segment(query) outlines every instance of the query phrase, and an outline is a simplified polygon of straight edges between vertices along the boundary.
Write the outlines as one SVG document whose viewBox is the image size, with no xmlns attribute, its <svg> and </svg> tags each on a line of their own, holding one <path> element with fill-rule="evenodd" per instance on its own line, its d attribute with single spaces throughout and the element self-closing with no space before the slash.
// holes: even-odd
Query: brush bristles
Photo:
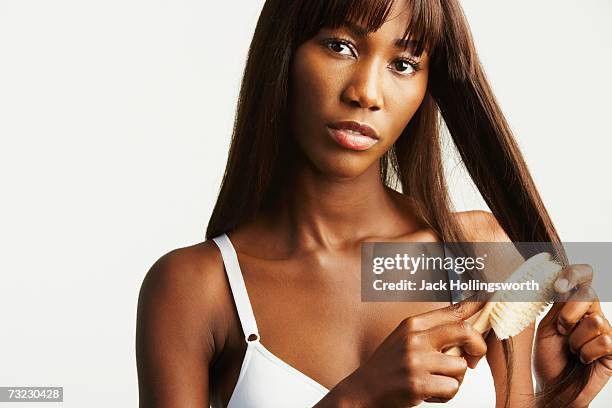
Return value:
<svg viewBox="0 0 612 408">
<path fill-rule="evenodd" d="M 535 281 L 539 283 L 539 288 L 534 301 L 519 301 L 525 297 L 525 293 L 506 291 L 496 293 L 491 300 L 496 302 L 492 310 L 489 319 L 491 326 L 499 339 L 503 340 L 516 335 L 520 333 L 540 315 L 549 304 L 554 295 L 554 283 L 558 274 L 563 267 L 552 260 L 549 253 L 541 253 L 531 258 L 515 271 L 506 282 L 522 282 Z"/>
</svg>

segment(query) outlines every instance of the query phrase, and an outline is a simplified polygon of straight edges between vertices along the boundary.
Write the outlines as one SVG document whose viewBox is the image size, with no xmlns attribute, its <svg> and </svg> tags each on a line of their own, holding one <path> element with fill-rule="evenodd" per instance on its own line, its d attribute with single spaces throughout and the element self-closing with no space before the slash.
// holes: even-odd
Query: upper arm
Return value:
<svg viewBox="0 0 612 408">
<path fill-rule="evenodd" d="M 533 395 L 533 385 L 531 365 L 532 357 L 532 350 L 535 327 L 535 321 L 518 335 L 512 337 L 511 388 L 510 407 L 519 406 L 530 406 Z M 481 211 L 470 211 L 458 214 L 460 222 L 466 230 L 468 239 L 473 242 L 512 242 L 491 212 Z M 506 377 L 508 370 L 506 366 L 502 341 L 498 340 L 492 329 L 487 336 L 486 340 L 488 348 L 486 357 L 490 367 L 494 382 L 498 407 L 503 407 L 506 391 Z M 509 272 L 513 270 L 524 261 L 520 253 L 513 248 L 505 247 L 495 260 L 494 265 L 504 270 L 500 275 L 504 276 Z M 501 279 L 501 276 L 496 276 L 495 279 Z"/>
<path fill-rule="evenodd" d="M 166 254 L 156 261 L 147 273 L 141 287 L 138 300 L 136 339 L 136 350 L 140 407 L 209 407 L 208 368 L 216 352 L 215 341 L 215 316 L 219 316 L 215 308 L 220 302 L 216 301 L 212 271 L 207 269 L 215 268 L 213 257 L 202 259 L 201 250 L 198 255 L 194 247 L 176 249 Z"/>
<path fill-rule="evenodd" d="M 531 365 L 532 357 L 532 350 L 535 327 L 535 323 L 531 323 L 526 329 L 516 336 L 511 338 L 512 346 L 512 355 L 510 365 L 512 372 L 510 384 L 510 407 L 516 407 L 531 406 L 534 390 L 533 385 Z M 487 361 L 490 367 L 494 383 L 496 395 L 496 407 L 503 407 L 503 403 L 507 392 L 506 385 L 506 377 L 508 370 L 505 360 L 502 342 L 496 338 L 495 334 L 492 329 L 486 338 L 487 346 Z"/>
</svg>

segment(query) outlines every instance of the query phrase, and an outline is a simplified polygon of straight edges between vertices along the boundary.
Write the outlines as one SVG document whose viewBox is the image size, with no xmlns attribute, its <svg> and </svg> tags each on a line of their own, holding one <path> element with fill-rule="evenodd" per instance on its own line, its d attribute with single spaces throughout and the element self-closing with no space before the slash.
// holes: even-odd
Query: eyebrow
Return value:
<svg viewBox="0 0 612 408">
<path fill-rule="evenodd" d="M 342 24 L 345 26 L 352 32 L 356 35 L 363 38 L 367 37 L 369 34 L 366 28 L 349 21 L 346 21 Z M 402 49 L 402 50 L 409 49 L 413 49 L 416 45 L 416 40 L 410 40 L 398 38 L 394 40 L 393 44 L 395 48 Z"/>
</svg>

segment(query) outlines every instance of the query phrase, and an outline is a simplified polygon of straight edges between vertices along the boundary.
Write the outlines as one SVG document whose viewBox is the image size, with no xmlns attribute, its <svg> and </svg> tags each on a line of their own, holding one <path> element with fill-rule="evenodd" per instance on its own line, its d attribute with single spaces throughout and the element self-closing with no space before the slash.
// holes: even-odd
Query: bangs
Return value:
<svg viewBox="0 0 612 408">
<path fill-rule="evenodd" d="M 314 36 L 322 27 L 338 28 L 348 21 L 362 23 L 368 33 L 378 30 L 387 19 L 396 0 L 332 0 L 314 1 L 310 0 L 303 3 L 303 8 L 300 13 L 298 32 L 302 34 L 297 40 L 299 44 Z M 443 13 L 439 0 L 406 0 L 406 7 L 411 11 L 411 19 L 402 36 L 402 40 L 415 41 L 413 52 L 417 57 L 426 49 L 431 56 L 441 40 L 443 31 Z"/>
</svg>

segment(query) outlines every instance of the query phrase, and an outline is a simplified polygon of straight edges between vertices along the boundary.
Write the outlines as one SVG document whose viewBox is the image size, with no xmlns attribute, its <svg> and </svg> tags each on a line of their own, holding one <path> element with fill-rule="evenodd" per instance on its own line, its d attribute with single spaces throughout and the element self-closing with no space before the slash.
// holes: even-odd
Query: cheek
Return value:
<svg viewBox="0 0 612 408">
<path fill-rule="evenodd" d="M 416 78 L 407 85 L 394 87 L 387 98 L 390 107 L 389 112 L 389 117 L 398 119 L 393 121 L 393 129 L 390 129 L 390 133 L 398 137 L 403 130 L 410 121 L 421 104 L 424 98 L 427 88 L 427 74 Z"/>
<path fill-rule="evenodd" d="M 324 106 L 334 100 L 334 96 L 338 91 L 336 88 L 338 85 L 337 77 L 328 65 L 307 48 L 296 51 L 291 77 L 291 82 L 293 101 L 293 106 L 301 113 L 308 112 L 312 113 L 320 111 Z M 309 115 L 299 115 L 303 117 Z"/>
</svg>

